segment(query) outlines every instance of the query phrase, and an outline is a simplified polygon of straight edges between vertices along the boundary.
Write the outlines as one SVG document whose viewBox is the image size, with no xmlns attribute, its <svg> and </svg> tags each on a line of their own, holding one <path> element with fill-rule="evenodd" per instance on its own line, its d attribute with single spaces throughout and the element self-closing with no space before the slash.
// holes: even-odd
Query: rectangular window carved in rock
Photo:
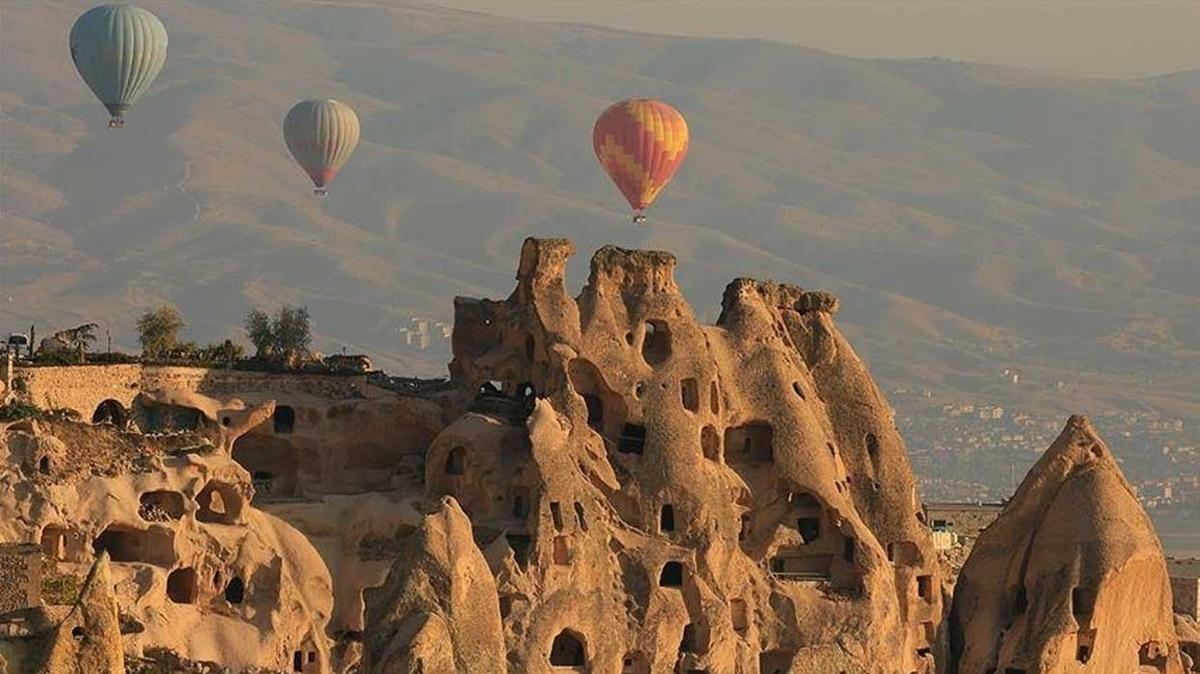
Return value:
<svg viewBox="0 0 1200 674">
<path fill-rule="evenodd" d="M 727 459 L 730 463 L 770 463 L 773 459 L 773 428 L 765 422 L 753 422 L 742 426 L 728 428 L 725 433 L 725 451 Z"/>
<path fill-rule="evenodd" d="M 556 536 L 553 541 L 553 560 L 556 565 L 565 565 L 569 564 L 570 558 L 569 541 L 567 536 Z"/>
<path fill-rule="evenodd" d="M 717 431 L 712 425 L 707 425 L 702 428 L 701 433 L 701 445 L 703 456 L 707 459 L 713 461 L 720 461 L 721 440 Z"/>
<path fill-rule="evenodd" d="M 747 605 L 744 599 L 736 598 L 731 600 L 730 604 L 731 618 L 732 625 L 734 630 L 740 632 L 748 629 L 748 612 Z"/>
<path fill-rule="evenodd" d="M 917 586 L 918 596 L 928 602 L 933 602 L 932 577 L 929 575 L 922 575 L 917 577 Z"/>
<path fill-rule="evenodd" d="M 277 406 L 273 415 L 273 429 L 275 434 L 289 434 L 294 431 L 295 423 L 295 409 L 289 406 Z"/>
<path fill-rule="evenodd" d="M 167 596 L 173 603 L 182 604 L 191 604 L 196 602 L 198 594 L 198 584 L 196 571 L 189 567 L 173 570 L 168 576 L 167 583 Z"/>
<path fill-rule="evenodd" d="M 557 531 L 562 531 L 563 527 L 563 522 L 560 505 L 558 502 L 550 502 L 550 509 L 554 526 Z"/>
<path fill-rule="evenodd" d="M 651 320 L 646 322 L 642 348 L 643 359 L 650 365 L 656 365 L 665 361 L 671 354 L 671 335 L 670 330 L 666 322 L 659 320 Z"/>
<path fill-rule="evenodd" d="M 461 446 L 454 446 L 447 456 L 445 471 L 448 476 L 461 476 L 465 474 L 466 456 L 466 449 Z"/>
<path fill-rule="evenodd" d="M 797 520 L 797 525 L 798 531 L 805 544 L 810 544 L 816 541 L 820 536 L 820 519 L 817 517 L 802 517 Z"/>
<path fill-rule="evenodd" d="M 693 378 L 681 379 L 681 397 L 684 408 L 694 413 L 699 411 L 699 392 L 697 380 Z"/>
<path fill-rule="evenodd" d="M 625 424 L 618 439 L 618 451 L 622 453 L 639 454 L 643 454 L 646 438 L 646 430 L 644 426 L 635 424 Z"/>
<path fill-rule="evenodd" d="M 669 504 L 664 504 L 661 509 L 660 516 L 660 531 L 665 533 L 668 532 L 673 532 L 675 529 L 675 516 L 673 506 Z"/>
</svg>

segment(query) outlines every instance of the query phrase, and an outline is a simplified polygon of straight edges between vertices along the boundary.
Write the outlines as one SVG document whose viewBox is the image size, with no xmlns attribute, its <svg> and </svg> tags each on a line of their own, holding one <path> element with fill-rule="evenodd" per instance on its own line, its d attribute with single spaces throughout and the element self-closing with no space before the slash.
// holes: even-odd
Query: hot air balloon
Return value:
<svg viewBox="0 0 1200 674">
<path fill-rule="evenodd" d="M 124 113 L 140 98 L 160 72 L 166 59 L 168 36 L 161 21 L 148 11 L 132 5 L 99 5 L 83 13 L 73 25 L 69 40 L 71 57 L 82 78 L 111 114 L 110 128 L 124 127 Z"/>
<path fill-rule="evenodd" d="M 672 106 L 654 99 L 631 99 L 616 103 L 604 111 L 596 121 L 593 132 L 594 151 L 600 163 L 634 210 L 633 223 L 641 223 L 646 221 L 642 211 L 653 203 L 656 197 L 672 178 L 686 157 L 688 148 L 688 129 L 684 117 Z"/>
<path fill-rule="evenodd" d="M 352 154 L 359 140 L 360 134 L 359 122 L 354 110 L 344 103 L 331 99 L 309 99 L 297 103 L 288 113 L 283 123 L 285 140 L 290 151 L 297 162 L 307 173 L 315 184 L 314 195 L 325 196 L 327 187 Z"/>
</svg>

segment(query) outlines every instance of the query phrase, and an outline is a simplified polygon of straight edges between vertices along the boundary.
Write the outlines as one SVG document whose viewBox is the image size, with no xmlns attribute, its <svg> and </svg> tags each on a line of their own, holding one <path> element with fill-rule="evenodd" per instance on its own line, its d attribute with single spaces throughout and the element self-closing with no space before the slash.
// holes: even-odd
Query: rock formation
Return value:
<svg viewBox="0 0 1200 674">
<path fill-rule="evenodd" d="M 1200 671 L 1200 621 L 1187 615 L 1175 614 L 1175 621 L 1176 633 L 1179 639 L 1181 654 L 1185 671 Z"/>
<path fill-rule="evenodd" d="M 196 660 L 218 661 L 237 669 L 255 666 L 291 669 L 295 658 L 313 663 L 313 673 L 330 660 L 324 630 L 332 609 L 331 582 L 319 555 L 299 531 L 247 504 L 253 492 L 249 473 L 229 458 L 229 447 L 240 434 L 270 417 L 272 409 L 236 406 L 217 408 L 224 425 L 212 420 L 209 433 L 183 432 L 166 436 L 145 436 L 63 420 L 26 421 L 0 428 L 0 534 L 2 540 L 37 543 L 46 562 L 45 574 L 72 585 L 100 558 L 84 588 L 114 587 L 123 618 L 132 626 L 115 649 L 138 654 L 146 647 L 165 647 Z M 122 668 L 119 660 L 86 648 L 109 632 L 84 609 L 78 621 L 69 615 L 57 633 L 79 629 L 76 639 L 55 638 L 50 671 L 55 673 L 78 659 L 75 646 L 92 653 L 88 672 Z M 86 597 L 97 590 L 85 589 L 83 608 L 95 603 Z"/>
<path fill-rule="evenodd" d="M 494 573 L 510 672 L 588 671 L 593 672 L 932 672 L 942 588 L 905 451 L 888 406 L 832 320 L 838 302 L 830 295 L 743 279 L 728 286 L 717 326 L 700 326 L 675 284 L 673 255 L 606 247 L 595 254 L 589 282 L 577 299 L 567 295 L 563 273 L 574 246 L 563 240 L 528 240 L 522 251 L 516 289 L 506 301 L 457 299 L 451 382 L 483 395 L 432 442 L 424 465 L 429 497 L 452 496 L 469 518 Z M 434 658 L 449 644 L 456 662 L 472 661 L 498 634 L 429 646 L 413 637 L 411 658 Z M 403 613 L 454 635 L 457 619 L 490 625 L 483 615 L 450 611 L 444 603 Z M 368 652 L 395 647 L 396 615 L 372 608 L 390 619 L 368 626 Z M 411 573 L 401 558 L 391 572 L 404 578 Z M 474 551 L 459 549 L 448 557 L 473 560 Z M 444 537 L 455 545 L 473 546 L 465 536 Z"/>
<path fill-rule="evenodd" d="M 385 586 L 371 594 L 367 619 L 372 628 L 368 638 L 364 670 L 380 674 L 415 674 L 421 672 L 457 672 L 461 674 L 490 674 L 502 669 L 505 652 L 496 584 L 483 555 L 473 541 L 471 523 L 453 499 L 443 499 L 437 510 L 425 517 L 420 528 L 410 537 Z"/>
<path fill-rule="evenodd" d="M 77 595 L 68 606 L 36 606 L 5 614 L 0 624 L 7 638 L 0 640 L 0 674 L 126 674 L 120 622 L 110 574 L 108 556 L 102 553 L 93 565 Z"/>
<path fill-rule="evenodd" d="M 738 278 L 726 288 L 717 325 L 700 325 L 674 283 L 675 258 L 666 253 L 603 248 L 593 256 L 589 281 L 576 298 L 567 293 L 563 273 L 574 248 L 568 241 L 529 239 L 523 245 L 515 291 L 503 301 L 457 298 L 449 381 L 411 381 L 343 366 L 338 372 L 290 373 L 131 365 L 17 368 L 4 379 L 20 404 L 77 413 L 94 424 L 51 418 L 0 425 L 0 673 L 23 674 L 35 662 L 86 662 L 87 671 L 155 672 L 284 671 L 305 674 L 663 674 L 885 674 L 1083 672 L 1183 671 L 1162 557 L 1152 530 L 1106 449 L 1083 419 L 1074 419 L 971 554 L 957 590 L 951 640 L 942 615 L 954 572 L 935 555 L 907 456 L 888 405 L 835 323 L 836 297 L 781 284 Z M 94 564 L 80 601 L 75 585 Z"/>
<path fill-rule="evenodd" d="M 1054 674 L 1075 672 L 1179 674 L 1184 671 L 1171 610 L 1170 586 L 1161 547 L 1149 519 L 1137 501 L 1111 453 L 1084 417 L 1072 417 L 1063 432 L 1028 474 L 1000 517 L 978 539 L 957 583 L 950 620 L 951 674 Z"/>
<path fill-rule="evenodd" d="M 109 556 L 102 551 L 83 585 L 79 598 L 66 617 L 54 629 L 47 645 L 45 659 L 34 671 L 50 674 L 124 674 L 125 670 L 118 611 L 109 569 Z"/>
</svg>

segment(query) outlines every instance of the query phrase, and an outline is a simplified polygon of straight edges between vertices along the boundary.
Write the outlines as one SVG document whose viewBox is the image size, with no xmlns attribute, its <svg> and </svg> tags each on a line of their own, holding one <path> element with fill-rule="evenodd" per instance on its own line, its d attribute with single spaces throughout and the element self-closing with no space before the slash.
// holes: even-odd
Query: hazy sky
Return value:
<svg viewBox="0 0 1200 674">
<path fill-rule="evenodd" d="M 437 4 L 529 19 L 584 22 L 651 32 L 708 36 L 755 37 L 800 44 L 844 54 L 877 57 L 941 56 L 954 59 L 1022 66 L 1064 73 L 1109 76 L 1140 76 L 1200 68 L 1200 0 L 600 0 L 429 0 Z"/>
</svg>

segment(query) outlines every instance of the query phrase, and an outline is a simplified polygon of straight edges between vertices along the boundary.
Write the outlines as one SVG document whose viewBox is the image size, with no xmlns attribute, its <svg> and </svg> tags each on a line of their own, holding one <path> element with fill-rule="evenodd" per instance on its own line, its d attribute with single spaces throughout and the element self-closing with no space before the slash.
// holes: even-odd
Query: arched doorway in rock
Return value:
<svg viewBox="0 0 1200 674">
<path fill-rule="evenodd" d="M 290 434 L 294 432 L 296 419 L 296 414 L 293 407 L 281 405 L 275 408 L 272 419 L 273 423 L 273 431 L 277 434 Z"/>
<path fill-rule="evenodd" d="M 98 405 L 92 416 L 92 423 L 96 424 L 109 423 L 119 428 L 124 428 L 128 421 L 128 413 L 121 403 L 113 399 L 106 399 Z"/>
<path fill-rule="evenodd" d="M 303 451 L 287 440 L 254 433 L 249 433 L 238 438 L 233 445 L 233 459 L 252 474 L 255 491 L 254 501 L 294 497 L 299 493 L 299 475 L 306 465 L 313 463 L 310 453 Z"/>
<path fill-rule="evenodd" d="M 235 576 L 229 582 L 225 589 L 224 595 L 227 602 L 231 604 L 240 604 L 244 601 L 245 589 L 244 581 L 239 577 Z"/>
<path fill-rule="evenodd" d="M 582 636 L 569 629 L 564 629 L 555 638 L 552 644 L 549 658 L 551 667 L 570 668 L 581 668 L 586 666 L 586 648 Z"/>
<path fill-rule="evenodd" d="M 173 570 L 167 578 L 167 596 L 173 602 L 179 604 L 192 604 L 196 602 L 198 597 L 198 584 L 197 575 L 194 569 L 190 567 L 186 567 Z"/>
<path fill-rule="evenodd" d="M 467 450 L 462 446 L 454 446 L 447 456 L 445 470 L 446 474 L 450 476 L 464 476 L 467 462 Z"/>
</svg>

